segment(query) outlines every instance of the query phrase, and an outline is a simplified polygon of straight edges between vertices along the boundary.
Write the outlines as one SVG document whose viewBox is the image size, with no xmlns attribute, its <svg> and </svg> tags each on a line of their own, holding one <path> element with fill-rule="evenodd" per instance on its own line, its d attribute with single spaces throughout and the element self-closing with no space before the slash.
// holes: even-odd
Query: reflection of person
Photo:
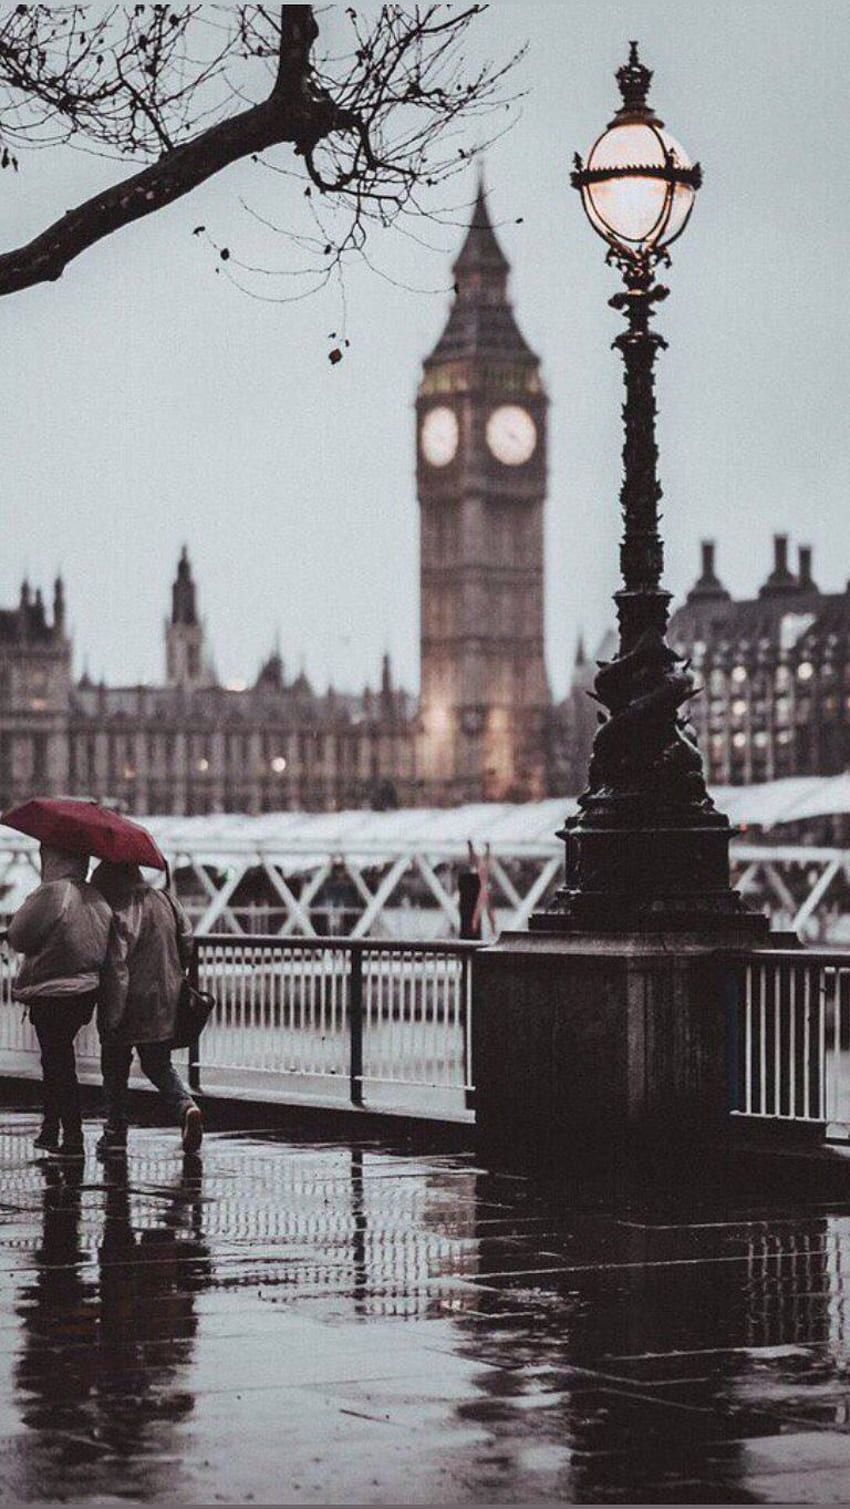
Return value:
<svg viewBox="0 0 850 1509">
<path fill-rule="evenodd" d="M 191 959 L 191 926 L 179 902 L 147 884 L 136 866 L 103 863 L 96 870 L 92 881 L 112 909 L 114 920 L 99 998 L 98 1025 L 101 1038 L 101 1061 L 107 1117 L 98 1152 L 104 1155 L 125 1150 L 127 1138 L 127 1086 L 134 1047 L 144 1072 L 160 1093 L 170 1113 L 181 1127 L 184 1151 L 196 1153 L 203 1136 L 201 1112 L 171 1062 L 170 1042 L 173 1038 L 183 974 Z"/>
<path fill-rule="evenodd" d="M 16 1371 L 17 1387 L 25 1393 L 21 1417 L 28 1427 L 52 1431 L 79 1431 L 88 1391 L 77 1374 L 71 1387 L 67 1367 L 57 1366 L 56 1339 L 68 1336 L 84 1356 L 96 1339 L 97 1319 L 92 1303 L 95 1288 L 87 1272 L 80 1234 L 83 1165 L 75 1160 L 62 1167 L 48 1160 L 40 1166 L 43 1178 L 41 1243 L 34 1253 L 35 1269 L 20 1293 L 24 1346 Z"/>
<path fill-rule="evenodd" d="M 89 859 L 41 846 L 42 882 L 14 915 L 7 934 L 10 946 L 25 957 L 13 988 L 13 998 L 27 1005 L 41 1051 L 44 1088 L 44 1119 L 36 1147 L 71 1157 L 83 1156 L 82 1120 L 74 1050 L 75 1035 L 93 1016 L 101 967 L 105 961 L 112 919 L 108 905 L 94 887 L 86 882 Z"/>
<path fill-rule="evenodd" d="M 80 1240 L 82 1165 L 44 1163 L 43 1238 L 35 1256 L 35 1269 L 20 1289 L 19 1317 L 24 1341 L 14 1372 L 22 1423 L 29 1428 L 16 1453 L 9 1498 L 46 1501 L 114 1496 L 117 1462 L 123 1497 L 134 1502 L 151 1499 L 174 1502 L 187 1500 L 179 1452 L 170 1448 L 169 1431 L 194 1409 L 194 1398 L 184 1383 L 196 1333 L 195 1294 L 209 1282 L 210 1252 L 202 1237 L 201 1162 L 186 1158 L 178 1182 L 159 1186 L 154 1224 L 135 1230 L 133 1200 L 125 1162 L 109 1164 L 95 1270 L 89 1241 Z M 96 1218 L 90 1185 L 86 1189 L 86 1220 Z M 151 1451 L 152 1428 L 156 1431 L 157 1451 Z"/>
</svg>

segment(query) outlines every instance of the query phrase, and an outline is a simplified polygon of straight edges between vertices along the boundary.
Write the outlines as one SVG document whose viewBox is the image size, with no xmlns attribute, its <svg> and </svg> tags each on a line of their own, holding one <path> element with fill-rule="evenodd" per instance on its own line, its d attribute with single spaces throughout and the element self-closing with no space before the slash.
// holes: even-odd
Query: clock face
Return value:
<svg viewBox="0 0 850 1509">
<path fill-rule="evenodd" d="M 421 430 L 421 440 L 422 450 L 426 460 L 433 466 L 440 467 L 448 465 L 454 457 L 458 446 L 459 430 L 457 416 L 451 408 L 441 405 L 430 409 L 424 417 Z"/>
<path fill-rule="evenodd" d="M 537 430 L 531 415 L 523 408 L 517 405 L 502 405 L 493 410 L 487 421 L 486 430 L 487 443 L 494 457 L 503 464 L 513 466 L 521 465 L 528 461 L 534 452 L 537 441 Z"/>
</svg>

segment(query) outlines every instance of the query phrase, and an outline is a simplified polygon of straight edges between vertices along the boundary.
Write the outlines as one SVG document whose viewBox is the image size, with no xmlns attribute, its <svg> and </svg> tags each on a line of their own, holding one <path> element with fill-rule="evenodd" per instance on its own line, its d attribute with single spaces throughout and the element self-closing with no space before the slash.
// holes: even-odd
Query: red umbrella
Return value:
<svg viewBox="0 0 850 1509">
<path fill-rule="evenodd" d="M 136 864 L 157 869 L 167 869 L 166 861 L 152 837 L 143 827 L 120 814 L 93 802 L 63 798 L 36 797 L 8 810 L 0 816 L 0 823 L 33 837 L 49 847 L 75 854 L 90 855 L 116 863 Z"/>
</svg>

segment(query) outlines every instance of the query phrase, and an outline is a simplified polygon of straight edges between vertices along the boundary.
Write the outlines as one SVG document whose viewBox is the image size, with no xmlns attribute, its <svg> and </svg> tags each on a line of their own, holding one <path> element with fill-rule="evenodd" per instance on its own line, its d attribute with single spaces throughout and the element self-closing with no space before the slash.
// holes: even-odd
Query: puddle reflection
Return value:
<svg viewBox="0 0 850 1509">
<path fill-rule="evenodd" d="M 123 1494 L 148 1498 L 175 1488 L 180 1477 L 179 1451 L 169 1442 L 172 1431 L 193 1410 L 193 1395 L 183 1385 L 197 1329 L 194 1296 L 210 1282 L 210 1257 L 201 1229 L 201 1166 L 187 1162 L 176 1181 L 157 1190 L 157 1200 L 134 1215 L 126 1164 L 119 1162 L 103 1173 L 104 1185 L 86 1184 L 82 1166 L 41 1164 L 42 1235 L 32 1276 L 18 1290 L 22 1345 L 14 1372 L 21 1419 L 34 1433 L 27 1438 L 34 1457 L 25 1473 L 29 1498 L 35 1484 L 40 1498 L 67 1496 L 66 1470 L 107 1461 L 110 1480 L 120 1472 Z M 81 1229 L 94 1213 L 93 1206 L 100 1206 L 99 1242 L 85 1242 Z"/>
<path fill-rule="evenodd" d="M 11 1497 L 109 1496 L 199 1502 L 198 1477 L 226 1498 L 232 1470 L 251 1483 L 256 1452 L 283 1474 L 294 1451 L 342 1472 L 362 1469 L 382 1487 L 377 1502 L 411 1501 L 437 1467 L 446 1473 L 446 1501 L 745 1502 L 766 1497 L 756 1472 L 783 1471 L 785 1492 L 795 1489 L 795 1441 L 803 1436 L 810 1463 L 846 1439 L 850 1215 L 836 1208 L 774 1211 L 661 1204 L 645 1209 L 478 1168 L 471 1156 L 418 1157 L 384 1146 L 302 1145 L 256 1138 L 211 1140 L 205 1173 L 189 1165 L 169 1183 L 156 1156 L 131 1159 L 131 1181 L 120 1165 L 88 1184 L 74 1168 L 39 1168 L 40 1237 L 33 1264 L 14 1276 L 22 1338 L 13 1373 L 21 1449 L 2 1486 Z M 197 1296 L 212 1287 L 218 1299 L 199 1314 Z M 404 1441 L 404 1467 L 382 1447 Z M 9 1245 L 29 1218 L 20 1203 Z M 242 1397 L 236 1376 L 256 1387 L 249 1405 Z"/>
</svg>

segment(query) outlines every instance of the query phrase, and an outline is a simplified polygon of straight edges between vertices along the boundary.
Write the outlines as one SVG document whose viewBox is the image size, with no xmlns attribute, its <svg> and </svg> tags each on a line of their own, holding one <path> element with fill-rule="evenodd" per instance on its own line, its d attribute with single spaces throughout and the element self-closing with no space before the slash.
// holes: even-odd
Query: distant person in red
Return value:
<svg viewBox="0 0 850 1509">
<path fill-rule="evenodd" d="M 12 990 L 13 998 L 26 1005 L 40 1045 L 43 1072 L 44 1106 L 43 1125 L 34 1145 L 51 1154 L 80 1159 L 84 1152 L 74 1041 L 79 1029 L 92 1018 L 98 993 L 100 971 L 106 959 L 113 914 L 105 900 L 86 879 L 90 859 L 40 846 L 42 881 L 14 915 L 7 934 L 10 947 L 25 957 Z"/>
<path fill-rule="evenodd" d="M 490 881 L 491 852 L 489 843 L 485 844 L 483 854 L 478 855 L 472 841 L 468 839 L 468 850 L 470 866 L 477 873 L 479 884 L 478 898 L 473 912 L 470 936 L 480 938 L 482 934 L 482 918 L 486 915 L 491 931 L 491 936 L 495 939 L 497 932 L 497 922 L 491 894 Z"/>
<path fill-rule="evenodd" d="M 180 1124 L 184 1151 L 195 1153 L 204 1135 L 201 1112 L 172 1064 L 170 1043 L 174 1034 L 183 973 L 192 955 L 192 931 L 187 915 L 176 899 L 147 884 L 137 866 L 103 862 L 93 874 L 93 884 L 108 903 L 114 919 L 99 998 L 98 1025 L 101 1041 L 101 1061 L 107 1121 L 97 1149 L 101 1157 L 126 1151 L 128 1122 L 127 1109 L 128 1078 L 134 1049 L 138 1054 L 143 1072 L 160 1092 L 171 1115 Z"/>
</svg>

